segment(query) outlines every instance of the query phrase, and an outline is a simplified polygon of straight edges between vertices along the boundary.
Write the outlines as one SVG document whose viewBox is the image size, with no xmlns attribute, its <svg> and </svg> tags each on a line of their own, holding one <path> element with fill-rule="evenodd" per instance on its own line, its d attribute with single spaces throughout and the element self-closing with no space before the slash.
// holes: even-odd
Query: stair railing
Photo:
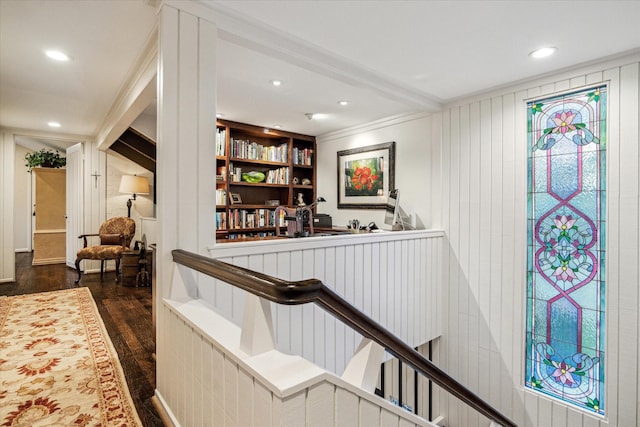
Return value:
<svg viewBox="0 0 640 427">
<path fill-rule="evenodd" d="M 517 427 L 515 423 L 427 359 L 414 349 L 346 301 L 316 278 L 297 281 L 286 281 L 258 272 L 180 249 L 172 250 L 174 262 L 223 281 L 272 302 L 288 305 L 299 305 L 309 303 L 315 303 L 355 330 L 364 337 L 368 338 L 382 346 L 387 351 L 425 376 L 439 386 L 494 422 L 504 427 Z"/>
</svg>

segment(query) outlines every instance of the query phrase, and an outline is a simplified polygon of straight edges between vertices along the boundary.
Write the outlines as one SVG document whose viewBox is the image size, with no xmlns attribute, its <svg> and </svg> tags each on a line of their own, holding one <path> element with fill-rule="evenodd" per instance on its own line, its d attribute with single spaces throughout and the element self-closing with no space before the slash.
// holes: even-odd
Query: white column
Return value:
<svg viewBox="0 0 640 427">
<path fill-rule="evenodd" d="M 156 292 L 154 296 L 158 308 L 156 353 L 157 357 L 157 390 L 172 412 L 179 414 L 184 411 L 183 402 L 174 390 L 179 379 L 173 377 L 176 347 L 184 346 L 184 337 L 169 332 L 180 328 L 163 309 L 163 299 L 170 296 L 173 265 L 171 251 L 178 248 L 206 255 L 206 248 L 215 243 L 215 170 L 216 72 L 215 68 L 216 46 L 216 26 L 211 22 L 181 9 L 182 5 L 188 7 L 190 2 L 163 3 L 159 11 L 158 44 L 157 197 L 157 213 Z M 203 276 L 194 272 L 195 287 L 184 281 L 181 296 L 195 298 L 199 295 L 198 287 Z"/>
</svg>

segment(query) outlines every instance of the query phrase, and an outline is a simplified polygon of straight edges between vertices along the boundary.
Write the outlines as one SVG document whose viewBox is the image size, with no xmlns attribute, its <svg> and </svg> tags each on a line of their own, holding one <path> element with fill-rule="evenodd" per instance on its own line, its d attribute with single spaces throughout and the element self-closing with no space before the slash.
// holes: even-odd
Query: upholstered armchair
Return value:
<svg viewBox="0 0 640 427">
<path fill-rule="evenodd" d="M 107 260 L 115 260 L 116 264 L 116 281 L 118 281 L 120 268 L 120 262 L 123 252 L 128 249 L 135 233 L 135 221 L 127 217 L 115 217 L 105 221 L 100 227 L 98 234 L 84 234 L 78 237 L 84 239 L 84 247 L 77 252 L 77 257 L 75 263 L 78 274 L 78 278 L 74 283 L 79 283 L 82 273 L 80 266 L 80 261 L 84 259 L 101 260 L 101 278 L 104 271 L 104 265 Z M 88 237 L 99 237 L 100 241 L 100 245 L 88 246 Z"/>
</svg>

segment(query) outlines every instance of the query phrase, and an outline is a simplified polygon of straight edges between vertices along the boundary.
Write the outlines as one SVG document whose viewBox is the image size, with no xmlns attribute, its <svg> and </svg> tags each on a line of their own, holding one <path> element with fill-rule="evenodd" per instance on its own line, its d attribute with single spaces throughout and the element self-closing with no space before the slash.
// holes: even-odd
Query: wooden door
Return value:
<svg viewBox="0 0 640 427">
<path fill-rule="evenodd" d="M 60 263 L 65 263 L 66 243 L 66 221 L 65 217 L 66 203 L 66 169 L 34 168 L 32 172 L 35 186 L 35 226 L 33 236 L 34 253 L 32 265 L 36 265 Z"/>
</svg>

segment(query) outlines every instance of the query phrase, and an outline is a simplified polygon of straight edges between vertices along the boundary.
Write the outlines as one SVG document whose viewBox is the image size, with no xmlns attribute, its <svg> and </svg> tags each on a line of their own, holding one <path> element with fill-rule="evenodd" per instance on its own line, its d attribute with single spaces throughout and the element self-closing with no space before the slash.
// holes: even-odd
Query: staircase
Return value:
<svg viewBox="0 0 640 427">
<path fill-rule="evenodd" d="M 156 395 L 175 426 L 202 425 L 202 415 L 214 425 L 323 426 L 352 426 L 383 427 L 393 425 L 434 427 L 444 420 L 438 415 L 430 422 L 375 394 L 376 381 L 385 350 L 429 379 L 444 391 L 452 394 L 487 417 L 492 425 L 515 426 L 510 420 L 397 337 L 350 304 L 318 279 L 286 281 L 252 270 L 182 250 L 173 250 L 174 265 L 169 294 L 163 301 L 159 318 L 171 329 L 158 339 L 163 343 L 179 336 L 175 344 L 163 351 L 166 358 L 158 363 L 176 370 L 180 375 L 160 377 Z M 275 348 L 271 302 L 288 306 L 312 303 L 360 334 L 362 341 L 340 377 L 299 356 L 282 353 Z M 226 283 L 247 292 L 241 327 L 218 313 L 205 301 L 197 297 L 196 272 Z M 194 390 L 192 399 L 183 400 L 181 390 Z M 204 408 L 204 412 L 194 412 L 191 408 Z M 206 399 L 206 403 L 193 400 Z"/>
<path fill-rule="evenodd" d="M 156 142 L 152 140 L 145 135 L 130 127 L 110 146 L 110 149 L 118 153 L 155 174 L 156 170 Z"/>
</svg>

